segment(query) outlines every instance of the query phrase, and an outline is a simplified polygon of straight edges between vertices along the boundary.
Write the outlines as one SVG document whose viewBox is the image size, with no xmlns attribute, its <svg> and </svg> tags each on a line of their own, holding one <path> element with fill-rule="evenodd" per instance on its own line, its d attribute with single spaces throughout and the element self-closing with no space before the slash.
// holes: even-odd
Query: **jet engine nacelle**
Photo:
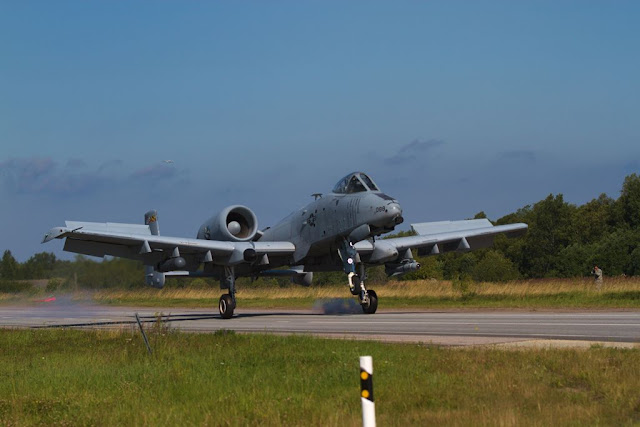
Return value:
<svg viewBox="0 0 640 427">
<path fill-rule="evenodd" d="M 224 209 L 217 215 L 211 218 L 200 226 L 197 236 L 198 239 L 230 241 L 238 241 L 240 242 L 253 240 L 258 231 L 258 225 L 257 218 L 253 212 L 247 207 L 239 205 L 233 205 Z"/>
</svg>

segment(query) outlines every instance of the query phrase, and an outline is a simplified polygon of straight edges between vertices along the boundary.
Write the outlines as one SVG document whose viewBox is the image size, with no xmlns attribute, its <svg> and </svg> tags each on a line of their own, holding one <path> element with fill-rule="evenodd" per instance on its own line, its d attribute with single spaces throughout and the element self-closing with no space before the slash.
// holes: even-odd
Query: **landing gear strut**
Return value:
<svg viewBox="0 0 640 427">
<path fill-rule="evenodd" d="M 373 314 L 377 309 L 378 302 L 377 295 L 374 290 L 368 290 L 365 286 L 364 280 L 366 276 L 364 263 L 359 263 L 359 274 L 356 274 L 356 262 L 357 252 L 352 244 L 344 239 L 339 250 L 340 255 L 343 262 L 343 268 L 348 278 L 348 284 L 352 295 L 357 295 L 364 313 L 369 314 Z"/>
<path fill-rule="evenodd" d="M 219 302 L 219 310 L 220 314 L 223 319 L 228 319 L 232 317 L 236 306 L 235 289 L 235 271 L 233 266 L 224 266 L 224 277 L 221 277 L 220 284 L 221 289 L 228 289 L 229 293 L 221 296 Z"/>
</svg>

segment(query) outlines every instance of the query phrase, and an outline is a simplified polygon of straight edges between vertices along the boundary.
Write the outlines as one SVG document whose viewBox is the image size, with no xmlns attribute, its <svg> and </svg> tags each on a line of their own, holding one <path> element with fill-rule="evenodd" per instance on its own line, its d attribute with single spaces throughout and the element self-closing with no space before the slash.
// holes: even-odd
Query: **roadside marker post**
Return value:
<svg viewBox="0 0 640 427">
<path fill-rule="evenodd" d="M 362 413 L 363 427 L 376 427 L 375 412 L 375 408 L 372 377 L 373 373 L 372 358 L 371 356 L 360 356 L 360 375 L 361 393 Z"/>
<path fill-rule="evenodd" d="M 138 313 L 136 311 L 135 316 L 136 320 L 139 327 L 139 329 L 143 337 L 144 342 L 147 348 L 149 355 L 151 355 L 152 351 L 148 340 L 145 332 L 144 331 L 142 324 L 139 317 Z"/>
</svg>

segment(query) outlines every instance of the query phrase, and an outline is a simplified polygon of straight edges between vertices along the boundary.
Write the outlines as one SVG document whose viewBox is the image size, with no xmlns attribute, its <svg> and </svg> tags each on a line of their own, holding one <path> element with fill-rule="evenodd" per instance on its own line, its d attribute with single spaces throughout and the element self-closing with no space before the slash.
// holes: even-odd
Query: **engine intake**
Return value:
<svg viewBox="0 0 640 427">
<path fill-rule="evenodd" d="M 224 209 L 217 215 L 211 218 L 200 226 L 197 236 L 198 239 L 230 241 L 249 241 L 253 240 L 258 230 L 257 216 L 247 207 L 239 205 L 233 205 Z"/>
</svg>

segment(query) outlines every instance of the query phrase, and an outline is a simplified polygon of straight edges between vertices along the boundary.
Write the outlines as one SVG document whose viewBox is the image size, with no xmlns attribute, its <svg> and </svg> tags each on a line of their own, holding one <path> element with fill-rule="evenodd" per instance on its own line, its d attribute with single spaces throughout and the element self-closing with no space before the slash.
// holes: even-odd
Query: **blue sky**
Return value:
<svg viewBox="0 0 640 427">
<path fill-rule="evenodd" d="M 483 209 L 493 220 L 554 192 L 574 203 L 583 203 L 604 192 L 617 198 L 625 174 L 640 173 L 640 25 L 640 3 L 631 1 L 407 2 L 346 1 L 230 2 L 17 2 L 3 1 L 0 10 L 0 250 L 9 249 L 22 261 L 44 249 L 63 257 L 61 241 L 40 245 L 41 236 L 50 228 L 69 220 L 140 222 L 146 209 L 158 208 L 162 234 L 193 236 L 201 222 L 229 204 L 242 203 L 254 209 L 263 228 L 311 200 L 311 193 L 329 191 L 338 179 L 352 170 L 366 170 L 385 192 L 399 198 L 409 222 L 468 218 Z"/>
</svg>

